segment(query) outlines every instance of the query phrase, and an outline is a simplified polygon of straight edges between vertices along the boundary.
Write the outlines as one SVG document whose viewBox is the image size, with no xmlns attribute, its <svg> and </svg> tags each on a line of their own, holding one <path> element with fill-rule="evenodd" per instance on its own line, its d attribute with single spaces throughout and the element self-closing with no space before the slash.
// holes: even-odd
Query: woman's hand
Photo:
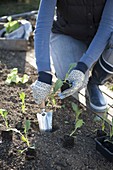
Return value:
<svg viewBox="0 0 113 170">
<path fill-rule="evenodd" d="M 66 91 L 61 92 L 63 93 L 58 94 L 61 100 L 62 99 L 63 99 L 71 95 L 72 95 L 77 92 L 83 87 L 84 87 L 85 74 L 81 71 L 79 70 L 74 69 L 76 70 L 71 71 L 71 72 L 68 77 L 67 79 L 70 85 L 70 88 L 65 90 Z"/>
<path fill-rule="evenodd" d="M 49 94 L 51 89 L 51 85 L 45 83 L 40 81 L 36 80 L 31 86 L 33 94 L 34 99 L 37 104 L 40 105 L 44 100 L 45 102 L 46 98 Z"/>
</svg>

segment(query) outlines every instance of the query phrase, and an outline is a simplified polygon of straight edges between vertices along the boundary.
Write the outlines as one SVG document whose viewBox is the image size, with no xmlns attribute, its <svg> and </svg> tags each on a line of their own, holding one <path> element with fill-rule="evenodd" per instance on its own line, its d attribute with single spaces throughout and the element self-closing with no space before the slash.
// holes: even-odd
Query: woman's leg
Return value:
<svg viewBox="0 0 113 170">
<path fill-rule="evenodd" d="M 66 35 L 60 34 L 51 33 L 50 40 L 50 47 L 51 55 L 53 62 L 55 70 L 56 76 L 64 81 L 66 73 L 68 72 L 69 66 L 72 63 L 77 63 L 83 54 L 86 50 L 87 48 L 87 44 L 85 44 L 85 43 L 75 39 L 71 37 Z"/>
</svg>

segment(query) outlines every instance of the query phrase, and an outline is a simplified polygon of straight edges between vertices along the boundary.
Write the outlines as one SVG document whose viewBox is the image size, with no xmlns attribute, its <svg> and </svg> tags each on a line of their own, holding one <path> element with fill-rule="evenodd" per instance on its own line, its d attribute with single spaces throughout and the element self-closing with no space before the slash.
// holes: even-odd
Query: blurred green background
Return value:
<svg viewBox="0 0 113 170">
<path fill-rule="evenodd" d="M 40 1 L 41 0 L 3 0 L 1 1 L 0 2 L 0 17 L 3 16 L 5 16 L 15 14 L 26 12 L 28 12 L 34 10 L 38 10 L 39 5 Z"/>
</svg>

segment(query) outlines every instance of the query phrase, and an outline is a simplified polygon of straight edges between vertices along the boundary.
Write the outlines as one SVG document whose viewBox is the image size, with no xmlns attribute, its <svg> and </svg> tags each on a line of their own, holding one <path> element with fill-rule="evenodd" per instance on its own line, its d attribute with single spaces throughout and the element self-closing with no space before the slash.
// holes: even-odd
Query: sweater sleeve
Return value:
<svg viewBox="0 0 113 170">
<path fill-rule="evenodd" d="M 38 72 L 43 71 L 51 71 L 50 64 L 50 53 L 49 46 L 50 34 L 53 21 L 55 8 L 57 0 L 41 0 L 38 14 L 36 24 L 35 34 L 34 39 L 34 46 L 35 50 L 36 62 L 38 70 Z"/>
<path fill-rule="evenodd" d="M 107 44 L 112 32 L 113 32 L 113 0 L 106 0 L 106 2 L 103 12 L 100 23 L 99 27 L 95 36 L 86 52 L 87 53 L 84 53 L 80 60 L 80 62 L 86 63 L 85 64 L 89 67 L 87 68 L 91 68 L 91 66 L 97 61 L 104 50 Z"/>
</svg>

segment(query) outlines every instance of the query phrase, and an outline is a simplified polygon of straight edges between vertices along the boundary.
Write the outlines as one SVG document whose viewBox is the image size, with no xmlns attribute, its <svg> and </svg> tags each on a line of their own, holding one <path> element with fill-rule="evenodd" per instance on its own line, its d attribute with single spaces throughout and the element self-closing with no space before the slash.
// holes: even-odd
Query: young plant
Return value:
<svg viewBox="0 0 113 170">
<path fill-rule="evenodd" d="M 27 147 L 25 149 L 21 150 L 18 151 L 21 153 L 22 153 L 27 150 L 27 148 L 31 147 L 30 146 L 30 143 L 28 137 L 28 132 L 30 128 L 30 120 L 26 119 L 24 127 L 24 133 L 22 133 L 18 130 L 15 128 L 10 128 L 10 130 L 11 130 L 19 134 L 20 134 L 21 138 L 21 140 L 27 144 Z"/>
<path fill-rule="evenodd" d="M 109 124 L 109 133 L 107 138 L 105 138 L 104 142 L 108 142 L 112 144 L 113 144 L 113 117 L 112 120 L 112 124 Z"/>
<path fill-rule="evenodd" d="M 104 111 L 104 113 L 101 126 L 101 129 L 104 133 L 105 129 L 105 124 L 107 112 L 107 109 L 105 113 Z"/>
<path fill-rule="evenodd" d="M 22 103 L 21 106 L 22 112 L 25 113 L 25 94 L 26 93 L 22 92 L 20 93 L 19 94 L 20 98 L 22 102 L 20 103 Z"/>
<path fill-rule="evenodd" d="M 70 63 L 69 69 L 65 76 L 65 79 L 64 80 L 58 79 L 57 80 L 54 85 L 53 88 L 52 92 L 49 96 L 49 98 L 53 105 L 56 105 L 55 95 L 58 90 L 62 87 L 64 83 L 68 84 L 70 87 L 70 85 L 66 80 L 68 77 L 70 72 L 76 65 L 76 63 L 72 63 L 71 65 Z M 48 103 L 48 105 L 49 105 L 49 104 Z"/>
<path fill-rule="evenodd" d="M 0 109 L 0 113 L 5 123 L 6 130 L 7 128 L 8 130 L 9 126 L 7 118 L 8 112 L 4 109 Z"/>
<path fill-rule="evenodd" d="M 6 30 L 6 32 L 7 34 L 12 32 L 20 27 L 20 24 L 18 20 L 12 21 L 12 17 L 10 16 L 7 18 L 8 22 L 4 24 L 4 26 Z"/>
<path fill-rule="evenodd" d="M 18 84 L 19 82 L 23 84 L 27 82 L 29 78 L 30 77 L 26 74 L 25 73 L 21 79 L 18 75 L 18 68 L 13 68 L 9 74 L 8 73 L 7 78 L 5 82 L 7 85 L 11 85 L 9 84 L 14 83 Z"/>
<path fill-rule="evenodd" d="M 30 128 L 30 120 L 26 119 L 24 127 L 24 135 L 21 136 L 21 140 L 24 142 L 26 142 L 27 146 L 30 147 L 30 144 L 28 138 L 28 132 Z"/>
<path fill-rule="evenodd" d="M 68 78 L 69 74 L 74 67 L 75 69 L 76 63 L 71 63 L 69 67 L 68 71 L 65 76 L 64 82 L 66 83 L 66 79 Z"/>
<path fill-rule="evenodd" d="M 74 136 L 72 135 L 78 130 L 76 129 L 81 128 L 84 123 L 85 122 L 81 119 L 79 119 L 79 115 L 80 116 L 82 112 L 75 103 L 72 102 L 72 108 L 75 113 L 75 127 L 73 131 L 71 132 L 70 136 Z"/>
<path fill-rule="evenodd" d="M 56 92 L 60 89 L 63 84 L 63 81 L 59 79 L 55 82 L 55 83 L 50 94 L 49 93 L 48 99 L 47 106 L 50 106 L 51 102 L 54 107 L 56 105 L 56 101 L 55 96 Z"/>
<path fill-rule="evenodd" d="M 112 118 L 112 124 L 109 124 L 109 139 L 104 140 L 106 141 L 106 140 L 113 144 L 113 116 Z"/>
</svg>

